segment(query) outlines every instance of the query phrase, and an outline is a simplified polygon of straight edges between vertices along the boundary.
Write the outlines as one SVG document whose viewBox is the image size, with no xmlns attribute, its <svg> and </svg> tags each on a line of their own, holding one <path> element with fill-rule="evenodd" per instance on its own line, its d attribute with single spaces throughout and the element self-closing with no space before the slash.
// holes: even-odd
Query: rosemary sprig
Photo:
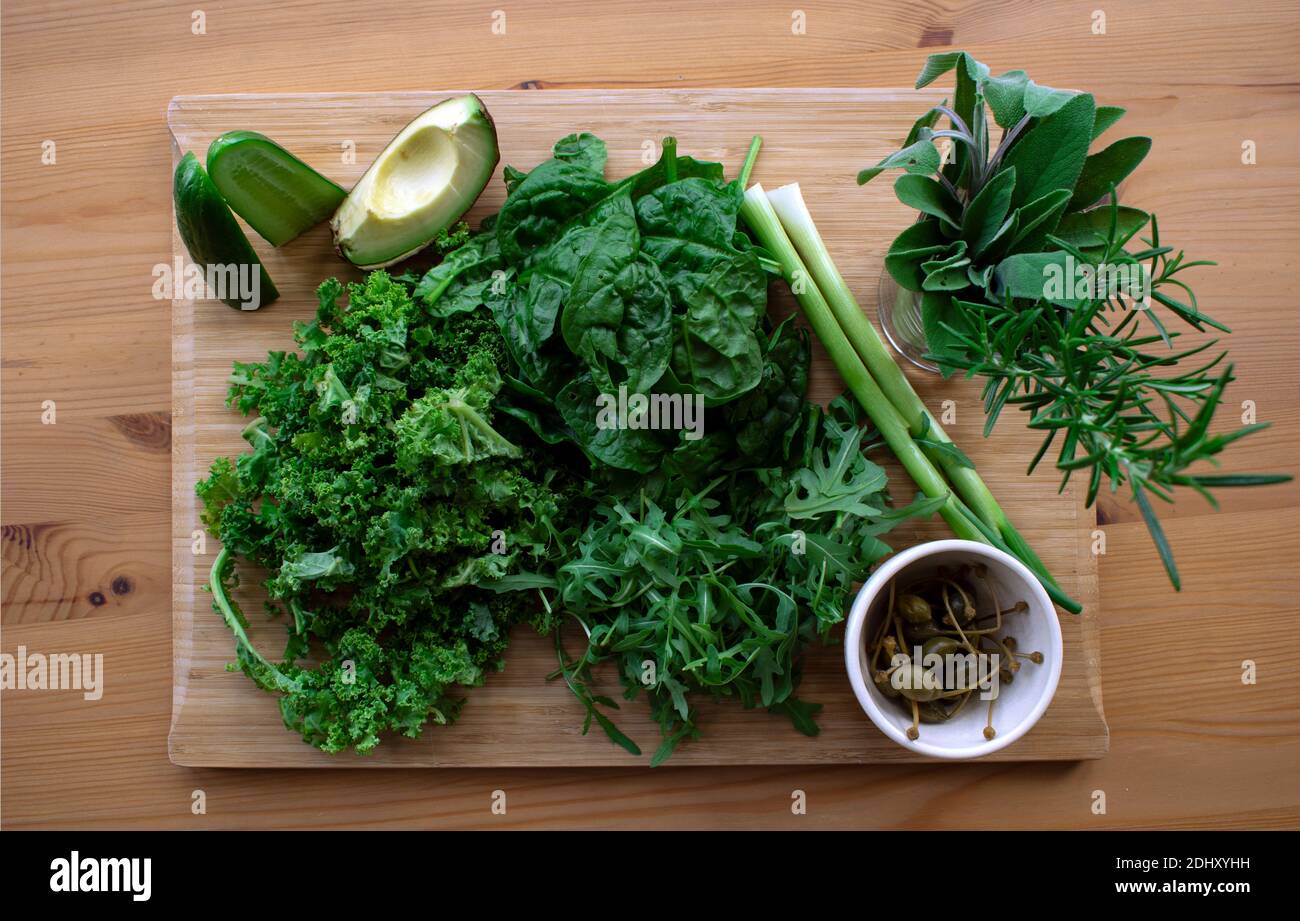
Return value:
<svg viewBox="0 0 1300 921">
<path fill-rule="evenodd" d="M 1175 486 L 1192 488 L 1217 507 L 1211 489 L 1284 483 L 1292 478 L 1286 475 L 1198 475 L 1185 472 L 1198 461 L 1212 461 L 1230 443 L 1269 426 L 1263 422 L 1218 435 L 1208 433 L 1213 415 L 1234 375 L 1225 351 L 1214 351 L 1218 339 L 1182 350 L 1173 348 L 1182 331 L 1169 329 L 1172 318 L 1200 332 L 1210 328 L 1226 332 L 1229 328 L 1200 311 L 1193 289 L 1179 275 L 1187 269 L 1214 263 L 1186 260 L 1184 254 L 1160 244 L 1158 222 L 1151 218 L 1151 236 L 1140 250 L 1127 249 L 1137 230 L 1120 232 L 1118 199 L 1111 195 L 1109 231 L 1102 246 L 1085 250 L 1053 236 L 1048 240 L 1083 266 L 1149 266 L 1149 298 L 1135 298 L 1136 291 L 1108 288 L 1070 308 L 1042 300 L 1030 306 L 1008 294 L 1001 301 L 959 301 L 961 322 L 944 322 L 953 340 L 942 356 L 945 363 L 985 379 L 983 395 L 989 433 L 1007 404 L 1030 414 L 1028 427 L 1046 434 L 1027 471 L 1031 474 L 1055 443 L 1063 491 L 1076 470 L 1088 472 L 1087 503 L 1091 507 L 1104 483 L 1114 493 L 1127 486 L 1148 527 L 1173 586 L 1180 588 L 1180 577 L 1169 545 L 1149 497 L 1172 503 Z M 1144 332 L 1143 319 L 1154 331 Z"/>
</svg>

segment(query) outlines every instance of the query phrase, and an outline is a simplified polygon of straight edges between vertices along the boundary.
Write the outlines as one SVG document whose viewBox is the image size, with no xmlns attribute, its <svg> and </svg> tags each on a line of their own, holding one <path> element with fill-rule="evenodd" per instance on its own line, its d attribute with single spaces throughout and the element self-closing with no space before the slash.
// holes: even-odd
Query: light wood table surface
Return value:
<svg viewBox="0 0 1300 921">
<path fill-rule="evenodd" d="M 167 100 L 182 93 L 479 88 L 730 86 L 909 86 L 930 50 L 964 47 L 998 71 L 1020 66 L 1045 85 L 1081 87 L 1130 110 L 1125 129 L 1154 136 L 1154 151 L 1124 191 L 1127 201 L 1159 212 L 1163 237 L 1221 265 L 1199 273 L 1203 309 L 1229 323 L 1238 378 L 1221 413 L 1226 428 L 1248 399 L 1274 427 L 1229 451 L 1225 469 L 1298 472 L 1300 389 L 1297 277 L 1300 195 L 1294 126 L 1300 121 L 1300 14 L 1295 3 L 826 2 L 705 4 L 523 2 L 404 4 L 329 2 L 5 2 L 0 14 L 3 295 L 3 649 L 103 652 L 109 691 L 97 702 L 70 692 L 6 691 L 0 698 L 0 816 L 5 827 L 598 827 L 1294 828 L 1300 826 L 1300 662 L 1294 640 L 1300 605 L 1300 486 L 1227 494 L 1217 514 L 1192 494 L 1163 516 L 1185 577 L 1180 595 L 1168 588 L 1142 524 L 1124 501 L 1101 503 L 1102 671 L 1112 750 L 1103 760 L 1076 764 L 553 770 L 251 771 L 189 770 L 169 764 L 165 745 L 171 709 L 170 428 L 170 303 L 151 298 L 152 266 L 171 255 Z M 492 791 L 507 791 L 507 815 L 491 814 Z M 806 791 L 807 815 L 791 814 L 793 790 Z M 206 815 L 191 814 L 194 790 L 206 793 Z M 1243 661 L 1255 662 L 1257 683 L 1242 684 Z M 43 402 L 55 401 L 56 424 L 42 424 Z M 204 11 L 206 34 L 192 34 L 195 9 Z M 1257 163 L 1242 164 L 1244 142 L 1254 141 Z M 1094 34 L 1096 9 L 1105 12 L 1105 34 Z M 56 162 L 41 162 L 51 140 Z"/>
</svg>

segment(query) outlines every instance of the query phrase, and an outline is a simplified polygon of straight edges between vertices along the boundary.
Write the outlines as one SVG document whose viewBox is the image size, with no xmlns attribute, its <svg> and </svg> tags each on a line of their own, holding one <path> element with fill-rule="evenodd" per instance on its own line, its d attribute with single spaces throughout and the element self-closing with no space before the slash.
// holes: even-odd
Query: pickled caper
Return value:
<svg viewBox="0 0 1300 921">
<path fill-rule="evenodd" d="M 1010 684 L 1024 660 L 1039 665 L 1045 660 L 1041 652 L 1019 652 L 1014 636 L 1000 637 L 1003 616 L 1028 611 L 1028 604 L 1022 600 L 1004 609 L 983 564 L 939 568 L 935 575 L 911 583 L 906 592 L 899 592 L 892 582 L 889 587 L 889 607 L 867 648 L 873 683 L 884 697 L 895 700 L 911 712 L 912 724 L 907 731 L 908 738 L 919 738 L 921 723 L 932 724 L 952 720 L 976 694 L 976 686 L 959 679 L 954 687 L 942 687 L 943 673 L 934 676 L 924 662 L 926 656 L 977 655 L 987 667 L 990 657 L 997 656 L 999 681 Z M 997 736 L 993 725 L 994 701 L 990 699 L 984 737 L 991 740 Z M 918 646 L 921 659 L 912 660 Z M 989 613 L 980 614 L 977 607 Z"/>
<path fill-rule="evenodd" d="M 932 610 L 930 604 L 923 598 L 916 594 L 908 593 L 899 596 L 896 606 L 898 612 L 907 623 L 918 625 L 930 622 L 932 618 Z"/>
<path fill-rule="evenodd" d="M 958 639 L 946 636 L 935 636 L 925 640 L 922 646 L 922 657 L 932 654 L 942 656 L 959 654 L 963 649 Z"/>
<path fill-rule="evenodd" d="M 926 670 L 922 665 L 913 664 L 902 667 L 904 673 L 899 682 L 899 691 L 901 695 L 909 700 L 919 702 L 932 701 L 944 695 L 944 689 L 936 684 L 928 675 Z"/>
</svg>

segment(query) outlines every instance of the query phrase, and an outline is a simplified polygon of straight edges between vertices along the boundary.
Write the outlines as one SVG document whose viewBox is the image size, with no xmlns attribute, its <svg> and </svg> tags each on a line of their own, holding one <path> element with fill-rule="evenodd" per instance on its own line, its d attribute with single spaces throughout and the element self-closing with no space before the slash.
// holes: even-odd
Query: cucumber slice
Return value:
<svg viewBox="0 0 1300 921">
<path fill-rule="evenodd" d="M 279 293 L 238 223 L 213 183 L 193 153 L 189 151 L 180 161 L 174 175 L 174 204 L 179 232 L 194 262 L 204 267 L 210 278 L 213 273 L 212 267 L 236 267 L 237 273 L 249 272 L 254 265 L 257 269 L 258 287 L 253 298 L 246 302 L 238 296 L 238 291 L 222 300 L 230 306 L 241 309 L 256 309 L 275 300 Z"/>
<path fill-rule="evenodd" d="M 330 216 L 346 197 L 346 191 L 317 172 L 272 140 L 255 131 L 230 131 L 213 140 L 207 151 L 207 170 L 213 182 L 231 208 L 259 234 L 275 246 L 281 246 Z"/>
</svg>

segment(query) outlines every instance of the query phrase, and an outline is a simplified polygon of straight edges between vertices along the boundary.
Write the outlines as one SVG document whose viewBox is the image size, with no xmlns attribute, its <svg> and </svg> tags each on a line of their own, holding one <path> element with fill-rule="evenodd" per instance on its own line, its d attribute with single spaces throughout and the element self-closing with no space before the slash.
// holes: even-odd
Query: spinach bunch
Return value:
<svg viewBox="0 0 1300 921">
<path fill-rule="evenodd" d="M 496 318 L 512 360 L 505 411 L 526 423 L 546 442 L 569 441 L 604 466 L 645 474 L 669 462 L 669 454 L 696 450 L 679 432 L 598 424 L 597 396 L 618 394 L 699 396 L 710 410 L 743 399 L 762 384 L 770 327 L 766 318 L 767 277 L 760 254 L 736 225 L 743 192 L 739 181 L 725 181 L 721 165 L 677 155 L 675 141 L 667 138 L 659 161 L 617 183 L 605 180 L 606 146 L 594 135 L 577 133 L 555 143 L 552 157 L 527 173 L 507 168 L 508 196 L 499 214 L 424 277 L 415 292 L 433 313 L 443 315 L 487 305 Z"/>
</svg>

